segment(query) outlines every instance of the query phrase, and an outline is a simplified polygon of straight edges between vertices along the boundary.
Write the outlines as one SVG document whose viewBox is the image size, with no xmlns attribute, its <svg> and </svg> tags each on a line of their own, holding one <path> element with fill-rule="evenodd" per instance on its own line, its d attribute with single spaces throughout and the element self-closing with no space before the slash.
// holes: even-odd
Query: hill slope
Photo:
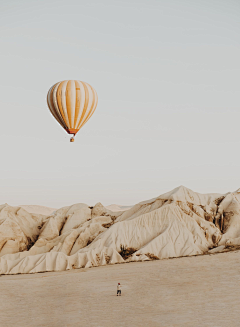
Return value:
<svg viewBox="0 0 240 327">
<path fill-rule="evenodd" d="M 141 261 L 204 254 L 213 248 L 222 245 L 219 249 L 213 249 L 212 251 L 224 250 L 228 247 L 240 246 L 240 191 L 224 194 L 199 194 L 181 186 L 172 191 L 150 200 L 142 202 L 125 211 L 114 212 L 104 207 L 99 203 L 92 207 L 81 203 L 59 209 L 49 216 L 29 213 L 22 208 L 5 205 L 0 206 L 0 273 L 5 274 L 32 273 L 44 271 L 56 271 L 118 263 L 129 261 Z"/>
</svg>

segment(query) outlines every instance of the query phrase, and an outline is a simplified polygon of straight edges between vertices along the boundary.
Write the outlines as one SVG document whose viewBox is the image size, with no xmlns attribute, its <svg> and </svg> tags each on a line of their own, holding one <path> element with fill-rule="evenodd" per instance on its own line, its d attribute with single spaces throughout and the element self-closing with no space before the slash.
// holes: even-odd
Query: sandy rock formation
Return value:
<svg viewBox="0 0 240 327">
<path fill-rule="evenodd" d="M 134 261 L 139 261 L 196 255 L 225 251 L 229 248 L 240 246 L 240 191 L 224 194 L 199 194 L 181 186 L 172 191 L 150 200 L 139 203 L 127 210 L 114 212 L 98 203 L 93 207 L 81 203 L 59 209 L 48 216 L 30 213 L 20 207 L 12 207 L 7 204 L 0 206 L 0 274 L 32 273 L 46 271 L 55 271 Z"/>
<path fill-rule="evenodd" d="M 37 214 L 48 215 L 54 214 L 52 213 L 58 209 L 56 209 L 47 207 L 38 205 L 20 205 L 19 207 L 23 208 L 26 211 L 33 214 Z"/>
<path fill-rule="evenodd" d="M 114 204 L 106 206 L 106 208 L 114 212 L 123 211 L 125 211 L 131 208 L 133 206 L 125 206 Z"/>
</svg>

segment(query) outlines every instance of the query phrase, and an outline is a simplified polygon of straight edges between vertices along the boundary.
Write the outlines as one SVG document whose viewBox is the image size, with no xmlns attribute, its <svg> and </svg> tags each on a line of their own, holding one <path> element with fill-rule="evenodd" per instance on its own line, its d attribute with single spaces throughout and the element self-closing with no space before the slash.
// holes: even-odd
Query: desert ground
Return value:
<svg viewBox="0 0 240 327">
<path fill-rule="evenodd" d="M 69 271 L 14 275 L 1 275 L 0 280 L 0 297 L 1 305 L 0 326 L 42 326 L 62 327 L 69 326 L 92 326 L 96 327 L 129 326 L 206 326 L 210 327 L 231 326 L 240 326 L 240 251 L 233 252 L 142 262 L 134 262 L 89 268 L 75 269 Z M 119 281 L 122 285 L 122 297 L 116 297 L 116 286 Z"/>
</svg>

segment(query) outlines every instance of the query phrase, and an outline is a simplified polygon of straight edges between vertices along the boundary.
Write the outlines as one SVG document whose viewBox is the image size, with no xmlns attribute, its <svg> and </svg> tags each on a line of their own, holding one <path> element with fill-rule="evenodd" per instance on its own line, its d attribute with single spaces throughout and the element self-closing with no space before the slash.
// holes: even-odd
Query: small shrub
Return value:
<svg viewBox="0 0 240 327">
<path fill-rule="evenodd" d="M 108 227 L 112 226 L 113 222 L 104 224 L 101 225 L 105 228 L 110 228 Z"/>
<path fill-rule="evenodd" d="M 138 250 L 130 247 L 128 248 L 124 247 L 126 246 L 120 245 L 120 251 L 119 253 L 123 258 L 125 260 L 130 257 L 133 253 L 137 251 Z"/>
<path fill-rule="evenodd" d="M 206 221 L 213 222 L 213 215 L 208 213 L 205 213 L 204 216 Z"/>
<path fill-rule="evenodd" d="M 100 263 L 100 258 L 99 254 L 96 254 L 96 259 L 98 266 Z"/>
<path fill-rule="evenodd" d="M 111 258 L 106 254 L 105 255 L 105 259 L 107 264 L 109 264 Z"/>
<path fill-rule="evenodd" d="M 217 206 L 219 206 L 221 202 L 222 202 L 225 197 L 226 196 L 222 196 L 216 199 L 214 200 L 216 201 L 214 201 Z"/>
<path fill-rule="evenodd" d="M 92 243 L 93 240 L 90 238 L 88 241 L 86 246 L 87 246 Z"/>
<path fill-rule="evenodd" d="M 31 250 L 30 249 L 34 244 L 34 242 L 30 239 L 32 238 L 27 237 L 28 244 L 27 245 L 27 250 Z"/>
<path fill-rule="evenodd" d="M 159 260 L 159 257 L 158 257 L 151 253 L 147 253 L 146 255 L 149 259 L 154 260 Z"/>
</svg>

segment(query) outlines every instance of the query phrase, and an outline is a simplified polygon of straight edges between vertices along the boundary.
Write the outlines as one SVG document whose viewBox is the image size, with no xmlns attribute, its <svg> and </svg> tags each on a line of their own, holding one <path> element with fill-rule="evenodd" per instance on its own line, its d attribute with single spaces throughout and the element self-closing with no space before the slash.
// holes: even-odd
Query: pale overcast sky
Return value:
<svg viewBox="0 0 240 327">
<path fill-rule="evenodd" d="M 178 186 L 183 185 L 201 193 L 213 192 L 222 193 L 235 190 L 240 187 L 240 98 L 239 94 L 240 80 L 240 0 L 234 0 L 69 0 L 65 1 L 41 0 L 0 0 L 0 80 L 1 94 L 0 99 L 1 117 L 0 140 L 0 204 L 7 202 L 11 205 L 26 204 L 35 204 L 58 207 L 80 202 L 92 205 L 99 201 L 106 205 L 113 203 L 129 205 L 157 196 Z M 98 106 L 93 116 L 78 134 L 74 143 L 69 143 L 69 136 L 54 119 L 49 112 L 46 101 L 47 90 L 55 83 L 67 79 L 75 79 L 87 82 L 96 89 L 99 99 Z"/>
</svg>

